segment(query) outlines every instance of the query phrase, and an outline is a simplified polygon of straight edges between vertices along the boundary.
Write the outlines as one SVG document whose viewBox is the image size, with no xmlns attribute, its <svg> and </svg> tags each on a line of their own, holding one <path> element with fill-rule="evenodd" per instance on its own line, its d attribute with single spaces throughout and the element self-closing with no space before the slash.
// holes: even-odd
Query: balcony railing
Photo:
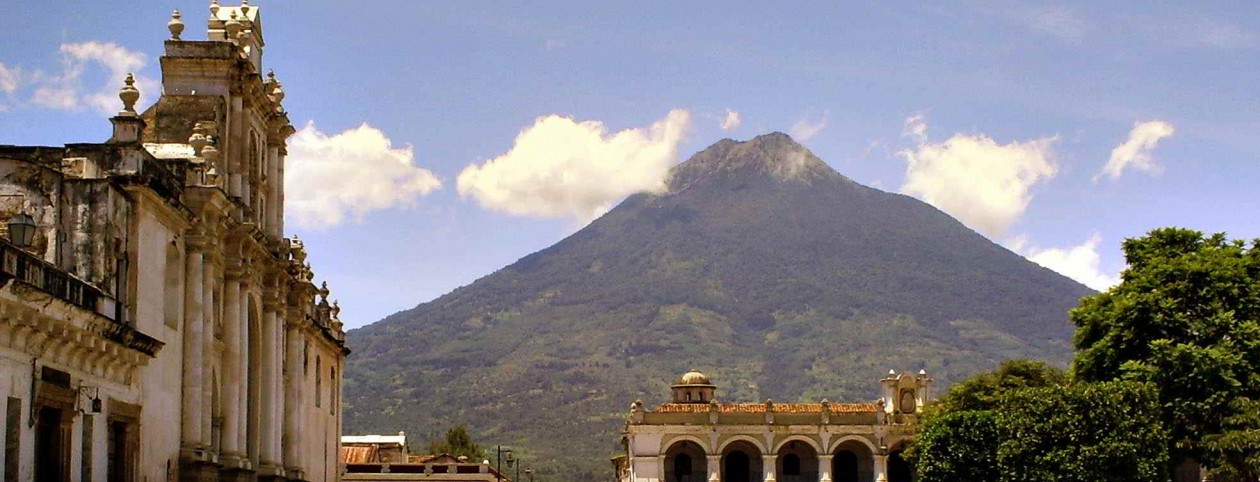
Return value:
<svg viewBox="0 0 1260 482">
<path fill-rule="evenodd" d="M 14 245 L 0 237 L 0 280 L 15 280 L 47 293 L 63 301 L 91 312 L 105 320 L 100 326 L 98 334 L 104 338 L 116 342 L 150 356 L 155 356 L 164 344 L 160 341 L 142 333 L 109 316 L 103 314 L 102 307 L 113 304 L 114 300 L 100 289 L 71 275 L 65 271 Z"/>
</svg>

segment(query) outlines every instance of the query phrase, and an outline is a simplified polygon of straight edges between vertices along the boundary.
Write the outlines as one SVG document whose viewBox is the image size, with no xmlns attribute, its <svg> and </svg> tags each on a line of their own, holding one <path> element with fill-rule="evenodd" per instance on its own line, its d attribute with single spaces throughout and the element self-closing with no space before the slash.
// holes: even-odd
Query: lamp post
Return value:
<svg viewBox="0 0 1260 482">
<path fill-rule="evenodd" d="M 34 219 L 23 211 L 11 217 L 7 222 L 9 233 L 10 242 L 16 246 L 22 248 L 26 248 L 32 246 L 36 227 Z"/>
<path fill-rule="evenodd" d="M 533 482 L 533 470 L 531 469 L 526 469 L 525 473 L 528 477 L 530 482 Z"/>
<path fill-rule="evenodd" d="M 501 446 L 496 446 L 496 481 L 502 481 L 502 462 L 506 460 L 510 468 L 515 460 L 511 449 L 505 449 Z"/>
</svg>

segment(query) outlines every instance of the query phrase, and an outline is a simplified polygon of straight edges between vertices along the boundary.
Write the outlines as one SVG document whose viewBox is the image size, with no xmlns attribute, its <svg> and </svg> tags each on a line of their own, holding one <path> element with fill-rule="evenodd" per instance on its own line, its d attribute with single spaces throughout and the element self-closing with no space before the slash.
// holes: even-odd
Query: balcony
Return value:
<svg viewBox="0 0 1260 482">
<path fill-rule="evenodd" d="M 44 292 L 62 301 L 93 313 L 105 321 L 98 324 L 97 334 L 103 338 L 116 342 L 128 348 L 152 357 L 164 346 L 162 342 L 140 332 L 118 320 L 114 313 L 115 299 L 98 288 L 73 276 L 52 264 L 12 244 L 7 239 L 0 239 L 0 282 L 19 282 Z"/>
</svg>

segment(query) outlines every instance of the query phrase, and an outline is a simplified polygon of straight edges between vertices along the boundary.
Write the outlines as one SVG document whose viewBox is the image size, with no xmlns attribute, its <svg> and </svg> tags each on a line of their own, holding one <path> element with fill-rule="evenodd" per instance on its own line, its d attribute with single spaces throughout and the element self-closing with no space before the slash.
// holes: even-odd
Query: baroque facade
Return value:
<svg viewBox="0 0 1260 482">
<path fill-rule="evenodd" d="M 627 455 L 613 459 L 618 480 L 628 482 L 910 482 L 911 468 L 900 455 L 907 441 L 914 436 L 919 412 L 931 401 L 931 379 L 922 370 L 918 375 L 891 372 L 881 381 L 882 397 L 874 403 L 778 403 L 768 400 L 763 403 L 720 403 L 716 397 L 716 386 L 704 375 L 695 371 L 685 374 L 671 387 L 673 400 L 648 411 L 640 400 L 633 403 L 622 439 Z"/>
<path fill-rule="evenodd" d="M 248 480 L 337 481 L 342 367 L 348 352 L 336 304 L 328 301 L 328 287 L 315 284 L 304 246 L 297 238 L 284 238 L 284 164 L 287 137 L 294 132 L 282 104 L 285 92 L 274 75 L 264 73 L 261 10 L 254 5 L 222 6 L 215 0 L 210 6 L 207 40 L 182 40 L 184 23 L 176 11 L 161 60 L 162 92 L 156 103 L 141 114 L 134 109 L 139 96 L 130 75 L 120 92 L 122 111 L 112 118 L 113 136 L 103 143 L 44 146 L 0 146 L 0 219 L 9 219 L 7 236 L 0 240 L 0 396 L 6 412 L 2 460 L 6 481 L 105 482 Z"/>
</svg>

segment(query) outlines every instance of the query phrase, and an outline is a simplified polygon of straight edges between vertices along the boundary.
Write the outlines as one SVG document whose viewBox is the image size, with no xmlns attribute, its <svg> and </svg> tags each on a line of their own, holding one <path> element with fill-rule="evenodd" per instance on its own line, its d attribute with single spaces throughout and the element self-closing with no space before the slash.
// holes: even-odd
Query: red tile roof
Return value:
<svg viewBox="0 0 1260 482">
<path fill-rule="evenodd" d="M 708 413 L 711 405 L 702 403 L 665 403 L 656 408 L 655 413 Z M 774 403 L 772 412 L 779 413 L 822 413 L 822 403 Z M 766 413 L 766 403 L 718 403 L 717 407 L 719 413 Z M 877 411 L 877 404 L 871 403 L 833 403 L 828 405 L 830 413 L 872 413 Z"/>
<path fill-rule="evenodd" d="M 376 446 L 342 446 L 340 449 L 340 457 L 341 463 L 352 464 L 358 464 L 374 462 L 376 458 Z"/>
</svg>

